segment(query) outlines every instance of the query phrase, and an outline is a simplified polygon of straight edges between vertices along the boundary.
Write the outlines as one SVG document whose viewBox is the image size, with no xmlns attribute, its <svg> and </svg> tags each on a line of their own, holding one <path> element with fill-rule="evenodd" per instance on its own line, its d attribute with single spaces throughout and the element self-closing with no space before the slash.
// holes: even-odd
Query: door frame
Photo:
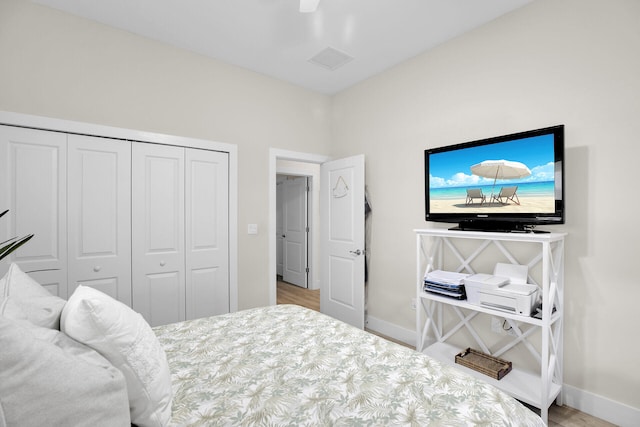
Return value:
<svg viewBox="0 0 640 427">
<path fill-rule="evenodd" d="M 317 164 L 319 165 L 332 159 L 328 156 L 318 154 L 298 152 L 273 148 L 269 148 L 269 206 L 268 252 L 269 270 L 268 287 L 269 305 L 277 305 L 277 278 L 276 265 L 277 261 L 276 250 L 277 243 L 276 234 L 276 176 L 279 172 L 277 168 L 277 160 L 285 160 L 304 163 Z M 319 266 L 312 266 L 311 270 L 308 277 L 309 289 L 315 284 L 319 273 Z M 314 178 L 312 185 L 319 189 L 319 183 Z M 288 172 L 282 172 L 286 174 L 291 174 Z"/>
<path fill-rule="evenodd" d="M 67 120 L 4 111 L 0 111 L 0 124 L 11 126 L 16 126 L 68 133 L 72 133 L 126 140 L 203 149 L 228 153 L 229 165 L 229 282 L 230 312 L 238 311 L 238 150 L 237 145 L 207 140 L 141 131 Z M 275 183 L 275 174 L 272 179 Z"/>
</svg>

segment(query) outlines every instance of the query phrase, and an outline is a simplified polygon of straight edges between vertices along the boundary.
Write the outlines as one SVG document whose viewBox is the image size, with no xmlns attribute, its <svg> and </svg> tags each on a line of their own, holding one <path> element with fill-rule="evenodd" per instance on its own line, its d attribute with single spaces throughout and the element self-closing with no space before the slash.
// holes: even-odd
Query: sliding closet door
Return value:
<svg viewBox="0 0 640 427">
<path fill-rule="evenodd" d="M 185 263 L 184 240 L 184 148 L 142 143 L 132 143 L 132 297 L 133 309 L 141 313 L 152 326 L 185 320 Z"/>
<path fill-rule="evenodd" d="M 46 270 L 29 274 L 51 292 L 63 298 L 67 297 L 66 186 L 66 134 L 46 131 L 0 125 L 0 213 L 7 208 L 11 211 L 0 219 L 0 242 L 12 237 L 34 234 L 32 239 L 3 261 L 0 273 L 4 274 L 9 262 L 16 262 L 23 271 Z"/>
<path fill-rule="evenodd" d="M 68 135 L 68 271 L 69 295 L 73 292 L 79 284 L 94 287 L 131 307 L 131 142 L 78 135 Z"/>
<path fill-rule="evenodd" d="M 186 149 L 186 180 L 185 184 L 186 196 L 186 315 L 188 319 L 210 316 L 229 312 L 229 276 L 228 189 L 228 154 L 224 153 L 194 149 Z"/>
</svg>

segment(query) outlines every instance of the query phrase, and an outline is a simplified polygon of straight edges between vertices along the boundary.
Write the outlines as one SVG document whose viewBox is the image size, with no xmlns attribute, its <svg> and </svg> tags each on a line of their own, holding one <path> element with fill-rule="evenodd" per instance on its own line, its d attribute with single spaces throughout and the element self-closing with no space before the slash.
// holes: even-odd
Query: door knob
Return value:
<svg viewBox="0 0 640 427">
<path fill-rule="evenodd" d="M 355 255 L 358 256 L 362 254 L 362 251 L 359 249 L 355 250 L 357 251 L 349 251 L 350 253 Z"/>
</svg>

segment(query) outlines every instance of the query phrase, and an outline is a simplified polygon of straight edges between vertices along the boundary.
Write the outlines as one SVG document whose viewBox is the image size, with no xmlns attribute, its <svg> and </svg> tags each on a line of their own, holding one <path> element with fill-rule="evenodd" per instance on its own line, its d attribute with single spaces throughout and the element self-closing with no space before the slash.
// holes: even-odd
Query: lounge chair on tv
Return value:
<svg viewBox="0 0 640 427">
<path fill-rule="evenodd" d="M 498 195 L 492 195 L 492 203 L 494 200 L 502 204 L 507 204 L 509 199 L 518 205 L 520 205 L 519 199 L 516 193 L 518 186 L 512 186 L 510 187 L 502 187 Z"/>
<path fill-rule="evenodd" d="M 483 194 L 481 189 L 466 189 L 467 193 L 466 204 L 472 204 L 474 203 L 473 199 L 480 199 L 480 204 L 486 202 L 486 196 Z"/>
</svg>

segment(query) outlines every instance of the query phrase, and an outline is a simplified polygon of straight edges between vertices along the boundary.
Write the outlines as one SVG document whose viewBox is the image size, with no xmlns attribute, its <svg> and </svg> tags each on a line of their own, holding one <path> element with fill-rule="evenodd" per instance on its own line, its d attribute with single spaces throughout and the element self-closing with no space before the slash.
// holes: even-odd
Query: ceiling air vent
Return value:
<svg viewBox="0 0 640 427">
<path fill-rule="evenodd" d="M 333 71 L 342 66 L 350 61 L 354 58 L 347 54 L 331 47 L 327 47 L 311 58 L 307 61 L 322 67 Z"/>
</svg>

